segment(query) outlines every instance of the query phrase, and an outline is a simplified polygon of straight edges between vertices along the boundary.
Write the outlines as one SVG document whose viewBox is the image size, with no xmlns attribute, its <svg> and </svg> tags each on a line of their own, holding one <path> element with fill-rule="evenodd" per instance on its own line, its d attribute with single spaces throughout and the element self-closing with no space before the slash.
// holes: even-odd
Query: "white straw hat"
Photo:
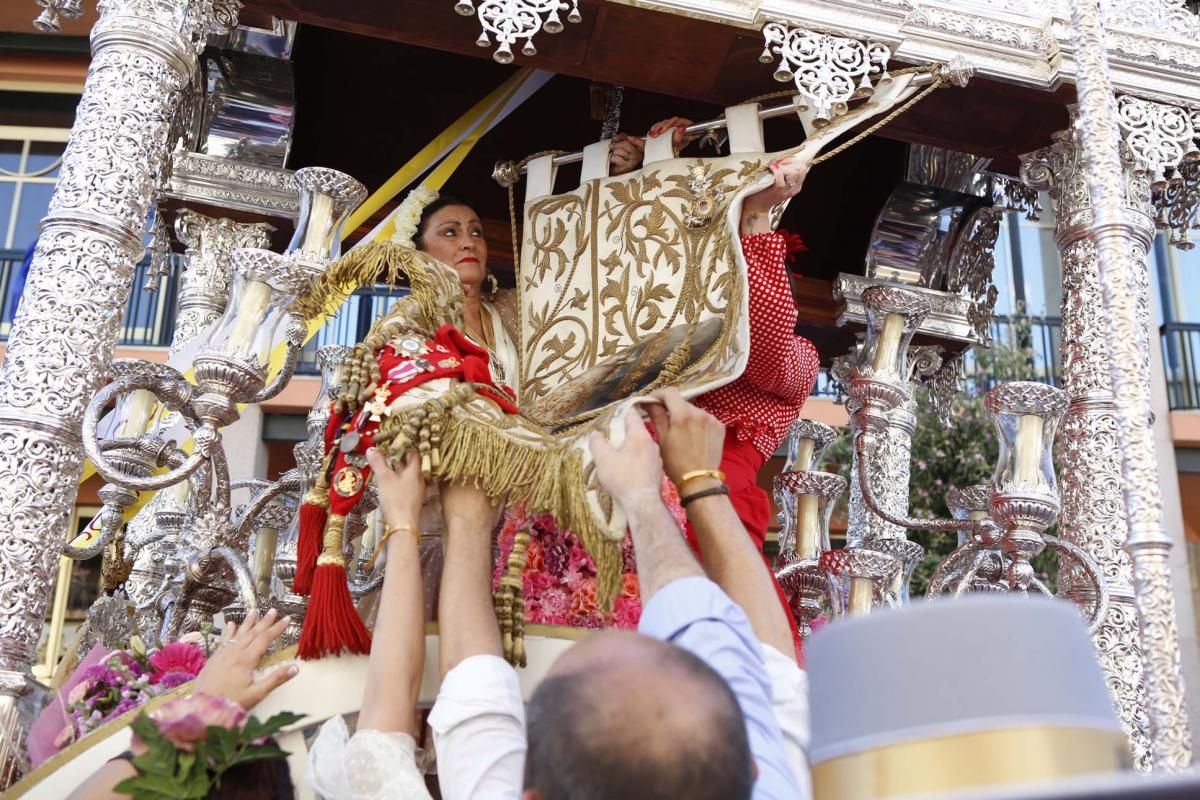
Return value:
<svg viewBox="0 0 1200 800">
<path fill-rule="evenodd" d="M 824 629 L 812 638 L 808 655 L 812 724 L 811 759 L 816 800 L 844 800 L 937 794 L 1117 770 L 1128 761 L 1128 746 L 1079 610 L 1067 602 L 1033 597 L 983 595 L 975 597 L 927 602 L 844 621 Z"/>
</svg>

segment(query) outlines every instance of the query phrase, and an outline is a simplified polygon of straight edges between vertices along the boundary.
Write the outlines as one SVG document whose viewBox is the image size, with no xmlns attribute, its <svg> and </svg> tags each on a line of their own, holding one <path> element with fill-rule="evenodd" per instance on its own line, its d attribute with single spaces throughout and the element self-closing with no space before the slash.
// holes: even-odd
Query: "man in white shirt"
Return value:
<svg viewBox="0 0 1200 800">
<path fill-rule="evenodd" d="M 515 672 L 504 662 L 490 596 L 491 547 L 487 533 L 495 513 L 474 491 L 448 487 L 444 498 L 447 532 L 440 610 L 442 686 L 431 716 L 443 797 L 542 800 L 623 796 L 719 798 L 754 798 L 796 798 L 802 793 L 776 717 L 762 649 L 748 616 L 702 572 L 657 493 L 663 462 L 639 418 L 631 412 L 623 445 L 617 450 L 603 440 L 592 443 L 599 478 L 629 516 L 644 604 L 640 633 L 605 632 L 590 636 L 558 660 L 530 702 L 529 763 L 525 762 L 525 715 Z M 703 469 L 714 456 L 708 442 L 716 431 L 715 466 L 720 458 L 721 425 L 680 399 L 671 397 L 678 449 L 696 434 L 707 437 L 703 446 L 691 453 Z M 719 509 L 729 501 L 716 493 L 709 504 Z M 744 602 L 757 604 L 764 599 L 751 593 Z"/>
</svg>

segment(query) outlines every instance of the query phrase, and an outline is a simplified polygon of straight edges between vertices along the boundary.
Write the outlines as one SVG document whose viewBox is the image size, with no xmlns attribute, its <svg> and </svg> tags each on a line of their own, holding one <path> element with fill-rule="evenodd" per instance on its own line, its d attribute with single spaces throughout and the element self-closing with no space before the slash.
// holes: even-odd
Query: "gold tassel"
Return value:
<svg viewBox="0 0 1200 800">
<path fill-rule="evenodd" d="M 360 287 L 380 280 L 394 286 L 403 278 L 407 278 L 411 291 L 411 295 L 429 329 L 436 329 L 443 322 L 451 322 L 461 314 L 462 300 L 461 288 L 453 271 L 420 252 L 391 242 L 371 242 L 352 249 L 332 263 L 292 305 L 291 311 L 307 320 L 315 319 L 323 315 L 333 300 L 343 300 Z"/>
<path fill-rule="evenodd" d="M 523 630 L 524 620 L 523 575 L 527 562 L 527 549 L 531 539 L 529 529 L 525 528 L 516 533 L 512 549 L 507 562 L 507 571 L 501 578 L 494 600 L 497 617 L 501 632 L 504 656 L 514 667 L 526 667 Z"/>
</svg>

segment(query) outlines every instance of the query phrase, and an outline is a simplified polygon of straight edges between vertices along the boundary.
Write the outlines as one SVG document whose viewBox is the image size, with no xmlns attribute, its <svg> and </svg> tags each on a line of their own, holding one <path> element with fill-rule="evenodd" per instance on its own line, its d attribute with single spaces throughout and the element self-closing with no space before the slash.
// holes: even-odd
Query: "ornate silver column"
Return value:
<svg viewBox="0 0 1200 800">
<path fill-rule="evenodd" d="M 1149 358 L 1149 293 L 1146 252 L 1128 205 L 1149 204 L 1149 188 L 1133 196 L 1126 186 L 1116 99 L 1109 70 L 1101 10 L 1096 0 L 1068 0 L 1075 35 L 1079 105 L 1077 131 L 1093 212 L 1090 234 L 1096 245 L 1099 283 L 1105 312 L 1110 374 L 1115 402 L 1128 533 L 1124 546 L 1131 559 L 1135 598 L 1140 627 L 1154 769 L 1175 771 L 1189 766 L 1191 747 L 1175 618 L 1175 606 L 1168 560 L 1172 540 L 1165 530 L 1152 427 Z"/>
<path fill-rule="evenodd" d="M 880 445 L 867 467 L 872 479 L 872 486 L 878 487 L 879 499 L 885 509 L 899 516 L 908 515 L 909 500 L 912 439 L 916 426 L 915 403 L 911 398 L 890 413 L 890 427 L 880 434 Z M 863 500 L 861 486 L 856 477 L 850 479 L 846 547 L 857 548 L 869 541 L 887 539 L 907 539 L 907 530 L 882 519 L 871 511 Z M 857 475 L 857 454 L 852 454 L 852 477 Z"/>
<path fill-rule="evenodd" d="M 105 0 L 92 35 L 92 61 L 56 187 L 0 371 L 0 527 L 6 534 L 0 557 L 0 695 L 0 787 L 9 785 L 21 769 L 26 720 L 21 718 L 20 698 L 32 687 L 27 673 L 34 657 L 49 595 L 50 574 L 61 550 L 82 467 L 81 422 L 86 405 L 105 376 L 131 286 L 151 197 L 162 175 L 173 116 L 209 31 L 231 29 L 241 4 L 235 0 Z"/>
<path fill-rule="evenodd" d="M 1060 486 L 1062 509 L 1059 525 L 1060 537 L 1085 549 L 1101 566 L 1110 588 L 1110 604 L 1105 618 L 1094 637 L 1107 680 L 1130 741 L 1135 766 L 1146 771 L 1152 766 L 1142 652 L 1138 637 L 1131 559 L 1124 550 L 1128 527 L 1123 497 L 1117 410 L 1112 388 L 1111 367 L 1096 246 L 1090 235 L 1094 217 L 1082 155 L 1070 130 L 1057 133 L 1053 145 L 1022 157 L 1022 179 L 1033 188 L 1050 191 L 1056 216 L 1056 244 L 1062 260 L 1062 384 L 1071 401 L 1060 432 Z M 1149 212 L 1149 183 L 1143 171 L 1125 168 L 1121 178 L 1126 184 L 1126 217 L 1130 222 L 1131 245 L 1140 259 L 1141 280 L 1145 282 L 1147 252 L 1156 230 Z M 1059 591 L 1079 601 L 1091 583 L 1076 565 L 1060 572 Z M 1141 340 L 1148 341 L 1149 311 L 1144 293 L 1138 310 Z"/>
</svg>

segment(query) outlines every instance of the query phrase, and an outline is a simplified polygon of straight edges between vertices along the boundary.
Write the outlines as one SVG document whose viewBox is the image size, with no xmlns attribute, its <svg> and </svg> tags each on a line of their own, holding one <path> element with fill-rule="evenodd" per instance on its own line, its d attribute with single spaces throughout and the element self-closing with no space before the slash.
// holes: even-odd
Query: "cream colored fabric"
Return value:
<svg viewBox="0 0 1200 800">
<path fill-rule="evenodd" d="M 525 413 L 554 428 L 647 387 L 637 376 L 654 375 L 675 355 L 675 383 L 688 395 L 700 394 L 735 378 L 742 371 L 748 350 L 745 269 L 736 232 L 741 193 L 764 177 L 764 154 L 713 159 L 677 159 L 656 163 L 632 175 L 588 182 L 573 192 L 542 198 L 526 205 L 526 239 L 518 284 L 521 327 L 519 388 Z"/>
<path fill-rule="evenodd" d="M 660 136 L 647 136 L 645 140 L 643 162 L 645 166 L 675 158 L 673 143 L 673 131 L 669 130 Z"/>
<path fill-rule="evenodd" d="M 762 122 L 759 116 L 760 105 L 755 102 L 727 108 L 725 114 L 729 139 L 729 145 L 731 153 L 739 154 L 744 153 L 761 153 L 765 148 L 762 126 Z"/>
<path fill-rule="evenodd" d="M 517 348 L 508 333 L 503 324 L 500 312 L 493 304 L 485 301 L 483 304 L 487 310 L 491 326 L 493 371 L 502 373 L 496 376 L 500 381 L 512 387 L 515 391 L 519 390 L 516 384 L 519 368 L 519 356 Z"/>
<path fill-rule="evenodd" d="M 644 168 L 628 175 L 587 181 L 571 192 L 533 198 L 526 204 L 518 281 L 519 373 L 517 384 L 523 414 L 554 431 L 588 420 L 624 398 L 663 385 L 675 385 L 686 396 L 696 396 L 736 379 L 744 369 L 749 347 L 746 269 L 738 232 L 742 198 L 772 183 L 766 164 L 781 157 L 810 162 L 843 132 L 888 110 L 912 94 L 911 73 L 894 79 L 858 108 L 813 133 L 799 148 L 779 153 L 740 153 L 720 158 L 658 160 L 670 136 L 648 139 Z M 746 105 L 727 110 L 740 147 L 755 141 L 760 128 L 756 108 Z"/>
<path fill-rule="evenodd" d="M 406 733 L 363 730 L 350 736 L 342 716 L 334 716 L 322 725 L 309 753 L 308 782 L 325 800 L 432 800 L 422 776 L 416 765 L 417 748 L 414 739 Z"/>
<path fill-rule="evenodd" d="M 527 167 L 526 194 L 526 203 L 553 193 L 554 185 L 557 169 L 553 163 L 553 155 L 546 155 L 530 161 Z"/>
<path fill-rule="evenodd" d="M 608 177 L 610 162 L 611 140 L 601 140 L 584 148 L 581 172 L 581 182 L 586 182 L 594 179 Z"/>
</svg>

